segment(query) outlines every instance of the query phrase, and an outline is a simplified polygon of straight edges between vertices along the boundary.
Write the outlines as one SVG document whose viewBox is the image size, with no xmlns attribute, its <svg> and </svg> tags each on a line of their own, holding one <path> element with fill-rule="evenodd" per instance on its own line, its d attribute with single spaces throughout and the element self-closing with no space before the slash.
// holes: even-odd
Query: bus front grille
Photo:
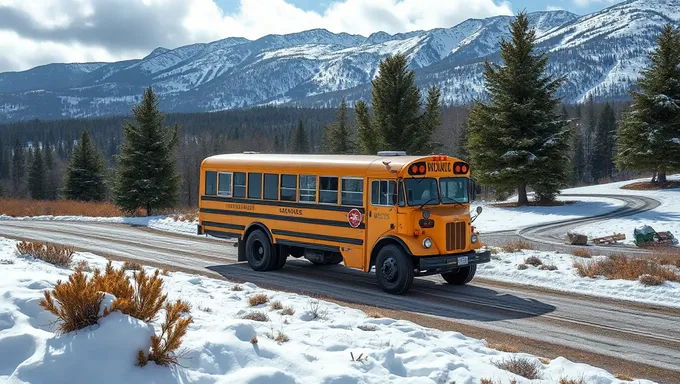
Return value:
<svg viewBox="0 0 680 384">
<path fill-rule="evenodd" d="M 446 223 L 446 247 L 447 251 L 451 251 L 462 250 L 466 248 L 466 222 L 455 222 L 451 223 Z"/>
</svg>

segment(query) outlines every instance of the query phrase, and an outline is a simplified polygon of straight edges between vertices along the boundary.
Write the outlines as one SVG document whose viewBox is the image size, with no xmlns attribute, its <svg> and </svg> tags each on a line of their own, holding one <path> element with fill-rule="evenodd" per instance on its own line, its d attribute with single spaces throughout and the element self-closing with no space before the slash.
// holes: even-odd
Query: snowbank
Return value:
<svg viewBox="0 0 680 384">
<path fill-rule="evenodd" d="M 220 280 L 182 273 L 171 273 L 163 278 L 170 299 L 181 298 L 191 303 L 193 320 L 184 342 L 184 354 L 180 361 L 183 367 L 162 368 L 152 363 L 144 368 L 134 366 L 136 349 L 145 347 L 151 332 L 149 326 L 122 314 L 111 315 L 92 328 L 58 336 L 51 331 L 52 316 L 38 306 L 43 290 L 52 288 L 58 279 L 65 280 L 71 271 L 14 256 L 15 241 L 0 238 L 0 354 L 0 382 L 17 383 L 77 383 L 81 382 L 114 383 L 257 383 L 261 384 L 324 383 L 479 383 L 483 377 L 497 382 L 538 383 L 556 383 L 563 377 L 582 378 L 589 383 L 624 383 L 602 369 L 557 358 L 544 365 L 534 355 L 516 354 L 538 363 L 543 380 L 528 380 L 498 368 L 492 363 L 516 355 L 487 348 L 485 341 L 469 338 L 457 332 L 447 332 L 421 327 L 410 322 L 383 318 L 369 318 L 363 312 L 299 295 L 261 289 L 251 284 L 242 284 L 243 291 L 231 291 L 233 284 Z M 247 297 L 261 292 L 295 311 L 293 315 L 284 315 L 263 305 L 256 308 L 249 307 Z M 270 322 L 243 321 L 240 316 L 254 309 L 268 314 Z M 90 253 L 76 253 L 75 261 L 88 260 L 91 266 L 103 266 L 106 260 Z M 279 343 L 267 337 L 282 331 L 290 341 Z M 352 361 L 350 353 L 357 359 L 361 354 L 363 361 Z M 256 336 L 259 342 L 252 344 L 251 339 Z M 323 315 L 315 319 L 314 312 Z"/>
<path fill-rule="evenodd" d="M 124 224 L 147 227 L 153 229 L 176 233 L 196 235 L 198 220 L 176 220 L 174 215 L 166 216 L 134 217 L 100 217 L 78 216 L 54 216 L 50 215 L 25 217 L 15 217 L 4 215 L 0 215 L 0 221 L 6 220 L 9 221 L 60 221 L 85 222 Z"/>
<path fill-rule="evenodd" d="M 633 233 L 634 229 L 643 225 L 649 225 L 659 232 L 671 231 L 676 238 L 680 238 L 680 189 L 675 189 L 644 191 L 621 189 L 622 186 L 636 182 L 650 181 L 648 178 L 607 184 L 568 189 L 562 193 L 597 194 L 640 195 L 653 198 L 661 202 L 660 206 L 653 210 L 628 217 L 590 224 L 574 228 L 575 231 L 587 235 L 591 238 L 605 236 L 615 233 L 624 233 L 627 239 L 622 242 L 632 245 L 634 238 Z M 668 180 L 680 180 L 680 174 L 669 176 Z"/>
<path fill-rule="evenodd" d="M 664 306 L 680 308 L 680 283 L 667 281 L 659 286 L 645 286 L 638 281 L 620 280 L 607 280 L 603 278 L 585 278 L 578 275 L 573 265 L 575 261 L 582 262 L 595 261 L 606 256 L 595 256 L 590 259 L 583 258 L 561 253 L 530 250 L 524 250 L 514 253 L 507 253 L 501 252 L 492 256 L 492 262 L 478 266 L 477 276 L 485 279 L 506 282 L 511 282 L 577 294 L 628 300 Z M 526 258 L 536 256 L 546 265 L 554 265 L 558 270 L 542 270 L 538 267 L 529 265 L 527 269 L 519 270 L 518 265 L 523 264 Z"/>
</svg>

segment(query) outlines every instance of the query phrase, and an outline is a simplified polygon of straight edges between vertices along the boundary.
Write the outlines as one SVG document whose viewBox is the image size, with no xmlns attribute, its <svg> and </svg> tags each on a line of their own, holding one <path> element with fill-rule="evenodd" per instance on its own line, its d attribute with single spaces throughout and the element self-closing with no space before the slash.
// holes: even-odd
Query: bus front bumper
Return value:
<svg viewBox="0 0 680 384">
<path fill-rule="evenodd" d="M 416 263 L 416 267 L 420 272 L 416 275 L 423 276 L 431 274 L 436 274 L 475 264 L 487 263 L 491 261 L 491 252 L 487 250 L 488 251 L 473 251 L 462 253 L 428 257 L 414 257 Z"/>
</svg>

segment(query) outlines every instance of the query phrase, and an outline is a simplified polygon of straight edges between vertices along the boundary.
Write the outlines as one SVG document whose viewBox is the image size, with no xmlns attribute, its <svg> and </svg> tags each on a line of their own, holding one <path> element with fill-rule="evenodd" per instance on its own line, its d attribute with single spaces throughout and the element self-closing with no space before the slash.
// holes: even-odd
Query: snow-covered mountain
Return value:
<svg viewBox="0 0 680 384">
<path fill-rule="evenodd" d="M 206 44 L 195 44 L 174 49 L 158 48 L 142 59 L 110 63 L 52 64 L 25 71 L 0 74 L 0 121 L 40 118 L 46 119 L 117 114 L 126 114 L 138 100 L 144 88 L 151 84 L 159 95 L 162 109 L 175 112 L 208 111 L 268 104 L 291 104 L 311 106 L 336 106 L 343 95 L 351 102 L 359 98 L 370 99 L 370 81 L 376 74 L 378 63 L 387 56 L 399 52 L 407 54 L 420 87 L 436 84 L 442 88 L 443 102 L 447 104 L 465 104 L 485 95 L 481 64 L 486 60 L 499 60 L 498 40 L 509 37 L 510 16 L 498 16 L 485 19 L 471 19 L 451 28 L 394 34 L 378 32 L 366 37 L 317 29 L 288 35 L 269 35 L 253 41 L 242 38 L 229 38 Z M 560 93 L 566 102 L 578 102 L 591 93 L 598 99 L 618 100 L 627 98 L 641 68 L 646 65 L 648 52 L 655 46 L 657 36 L 664 23 L 680 21 L 680 0 L 631 0 L 583 17 L 564 11 L 531 12 L 530 21 L 539 38 L 538 50 L 550 53 L 550 73 L 568 78 Z"/>
</svg>

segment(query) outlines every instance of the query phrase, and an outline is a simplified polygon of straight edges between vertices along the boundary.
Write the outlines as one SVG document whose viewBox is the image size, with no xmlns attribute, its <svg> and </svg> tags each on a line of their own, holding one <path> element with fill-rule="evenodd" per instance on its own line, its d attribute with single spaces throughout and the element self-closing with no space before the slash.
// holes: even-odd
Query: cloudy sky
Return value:
<svg viewBox="0 0 680 384">
<path fill-rule="evenodd" d="M 581 15 L 604 8 L 621 0 L 0 0 L 0 72 L 25 70 L 40 65 L 56 62 L 110 61 L 142 57 L 158 46 L 172 48 L 196 42 L 208 42 L 231 36 L 239 36 L 255 39 L 271 33 L 281 34 L 316 28 L 324 28 L 334 32 L 346 32 L 365 35 L 381 30 L 391 33 L 439 27 L 450 27 L 468 18 L 480 18 L 503 14 L 513 14 L 520 10 L 535 11 L 550 9 L 565 9 Z"/>
</svg>

